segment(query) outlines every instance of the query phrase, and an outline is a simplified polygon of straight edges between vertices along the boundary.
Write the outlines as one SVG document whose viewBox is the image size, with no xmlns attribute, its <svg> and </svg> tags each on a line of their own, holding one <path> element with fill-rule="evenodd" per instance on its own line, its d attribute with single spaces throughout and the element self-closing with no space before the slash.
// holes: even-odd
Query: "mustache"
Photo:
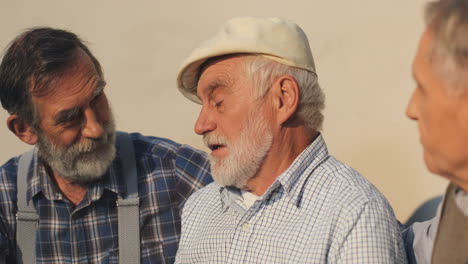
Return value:
<svg viewBox="0 0 468 264">
<path fill-rule="evenodd" d="M 221 135 L 215 134 L 212 132 L 207 134 L 206 133 L 203 137 L 203 140 L 204 144 L 208 147 L 211 145 L 228 145 L 229 143 L 229 142 L 225 137 Z"/>
<path fill-rule="evenodd" d="M 89 139 L 85 139 L 73 146 L 72 145 L 73 151 L 74 151 L 78 153 L 83 153 L 92 152 L 99 148 L 107 143 L 107 136 L 106 139 L 93 140 Z"/>
<path fill-rule="evenodd" d="M 115 136 L 115 126 L 112 124 L 107 124 L 104 126 L 105 132 L 102 138 L 96 139 L 82 139 L 74 144 L 68 147 L 68 153 L 74 153 L 74 155 L 84 154 L 88 153 L 95 152 L 106 147 L 110 142 L 114 140 Z M 60 147 L 53 145 L 52 148 L 60 148 Z"/>
</svg>

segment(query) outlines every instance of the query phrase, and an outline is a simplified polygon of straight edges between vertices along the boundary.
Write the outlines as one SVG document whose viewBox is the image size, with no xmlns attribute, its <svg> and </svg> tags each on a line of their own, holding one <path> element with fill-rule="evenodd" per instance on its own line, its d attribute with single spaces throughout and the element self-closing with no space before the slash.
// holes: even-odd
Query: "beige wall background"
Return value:
<svg viewBox="0 0 468 264">
<path fill-rule="evenodd" d="M 414 85 L 411 76 L 411 62 L 424 26 L 422 16 L 425 0 L 303 0 L 299 1 L 241 0 L 171 1 L 167 0 L 127 1 L 106 0 L 96 1 L 51 1 L 0 0 L 0 48 L 4 49 L 13 38 L 25 28 L 36 26 L 48 26 L 64 28 L 73 31 L 89 42 L 89 46 L 103 65 L 107 82 L 107 95 L 112 103 L 119 129 L 170 138 L 205 150 L 200 137 L 192 131 L 200 107 L 186 100 L 176 89 L 175 80 L 179 64 L 197 44 L 215 31 L 223 21 L 235 16 L 282 16 L 296 21 L 308 35 L 317 66 L 319 79 L 327 97 L 323 133 L 332 154 L 358 170 L 383 192 L 394 208 L 400 220 L 405 221 L 414 209 L 425 200 L 444 191 L 446 181 L 429 173 L 425 168 L 416 124 L 405 117 L 404 110 Z M 0 164 L 30 147 L 20 142 L 6 127 L 7 112 L 0 110 Z"/>
</svg>

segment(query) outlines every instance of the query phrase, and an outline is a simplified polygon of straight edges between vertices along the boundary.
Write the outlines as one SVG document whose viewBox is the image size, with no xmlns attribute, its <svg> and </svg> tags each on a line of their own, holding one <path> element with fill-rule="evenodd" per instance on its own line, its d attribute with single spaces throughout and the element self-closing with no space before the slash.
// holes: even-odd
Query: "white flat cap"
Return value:
<svg viewBox="0 0 468 264">
<path fill-rule="evenodd" d="M 202 103 L 196 93 L 200 67 L 204 62 L 211 58 L 224 55 L 242 53 L 249 53 L 261 55 L 287 65 L 307 70 L 315 73 L 315 66 L 310 47 L 308 42 L 307 37 L 300 27 L 292 21 L 280 18 L 270 18 L 238 17 L 227 21 L 213 37 L 201 43 L 199 47 L 194 50 L 182 64 L 180 68 L 177 80 L 178 88 L 185 97 L 197 103 Z"/>
</svg>

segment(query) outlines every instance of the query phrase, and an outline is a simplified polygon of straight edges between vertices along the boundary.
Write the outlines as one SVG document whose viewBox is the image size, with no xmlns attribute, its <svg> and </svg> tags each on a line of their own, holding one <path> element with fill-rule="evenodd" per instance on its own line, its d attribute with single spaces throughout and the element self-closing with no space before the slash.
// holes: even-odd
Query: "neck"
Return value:
<svg viewBox="0 0 468 264">
<path fill-rule="evenodd" d="M 304 127 L 296 127 L 294 128 L 287 128 L 276 136 L 273 136 L 273 142 L 271 148 L 266 156 L 264 161 L 257 174 L 248 181 L 245 189 L 259 196 L 263 195 L 266 191 L 276 179 L 280 175 L 287 169 L 289 168 L 294 161 L 311 142 L 317 137 L 318 132 L 314 131 L 311 136 Z"/>
<path fill-rule="evenodd" d="M 468 193 L 468 181 L 464 180 L 465 179 L 455 178 L 450 178 L 450 181 L 460 188 L 466 193 Z"/>
<path fill-rule="evenodd" d="M 458 163 L 460 164 L 452 165 L 450 170 L 437 171 L 431 170 L 430 171 L 443 177 L 449 180 L 458 187 L 462 189 L 465 193 L 468 193 L 468 163 L 462 162 Z"/>
<path fill-rule="evenodd" d="M 71 202 L 76 206 L 82 201 L 87 191 L 87 187 L 85 184 L 75 183 L 65 179 L 56 173 L 55 171 L 51 170 L 51 174 L 57 185 L 62 194 Z"/>
</svg>

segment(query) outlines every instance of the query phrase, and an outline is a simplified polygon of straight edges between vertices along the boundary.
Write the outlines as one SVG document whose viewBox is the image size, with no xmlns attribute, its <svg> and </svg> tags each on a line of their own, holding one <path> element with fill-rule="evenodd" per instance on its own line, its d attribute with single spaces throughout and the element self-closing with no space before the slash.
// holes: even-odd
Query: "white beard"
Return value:
<svg viewBox="0 0 468 264">
<path fill-rule="evenodd" d="M 266 156 L 272 145 L 272 133 L 264 116 L 261 112 L 261 107 L 250 112 L 244 124 L 239 139 L 234 142 L 229 142 L 224 136 L 211 133 L 205 135 L 203 139 L 206 146 L 216 144 L 225 145 L 228 151 L 228 156 L 224 158 L 217 158 L 210 155 L 211 171 L 215 182 L 223 186 L 233 186 L 240 189 L 246 186 L 247 182 L 256 175 Z"/>
</svg>

